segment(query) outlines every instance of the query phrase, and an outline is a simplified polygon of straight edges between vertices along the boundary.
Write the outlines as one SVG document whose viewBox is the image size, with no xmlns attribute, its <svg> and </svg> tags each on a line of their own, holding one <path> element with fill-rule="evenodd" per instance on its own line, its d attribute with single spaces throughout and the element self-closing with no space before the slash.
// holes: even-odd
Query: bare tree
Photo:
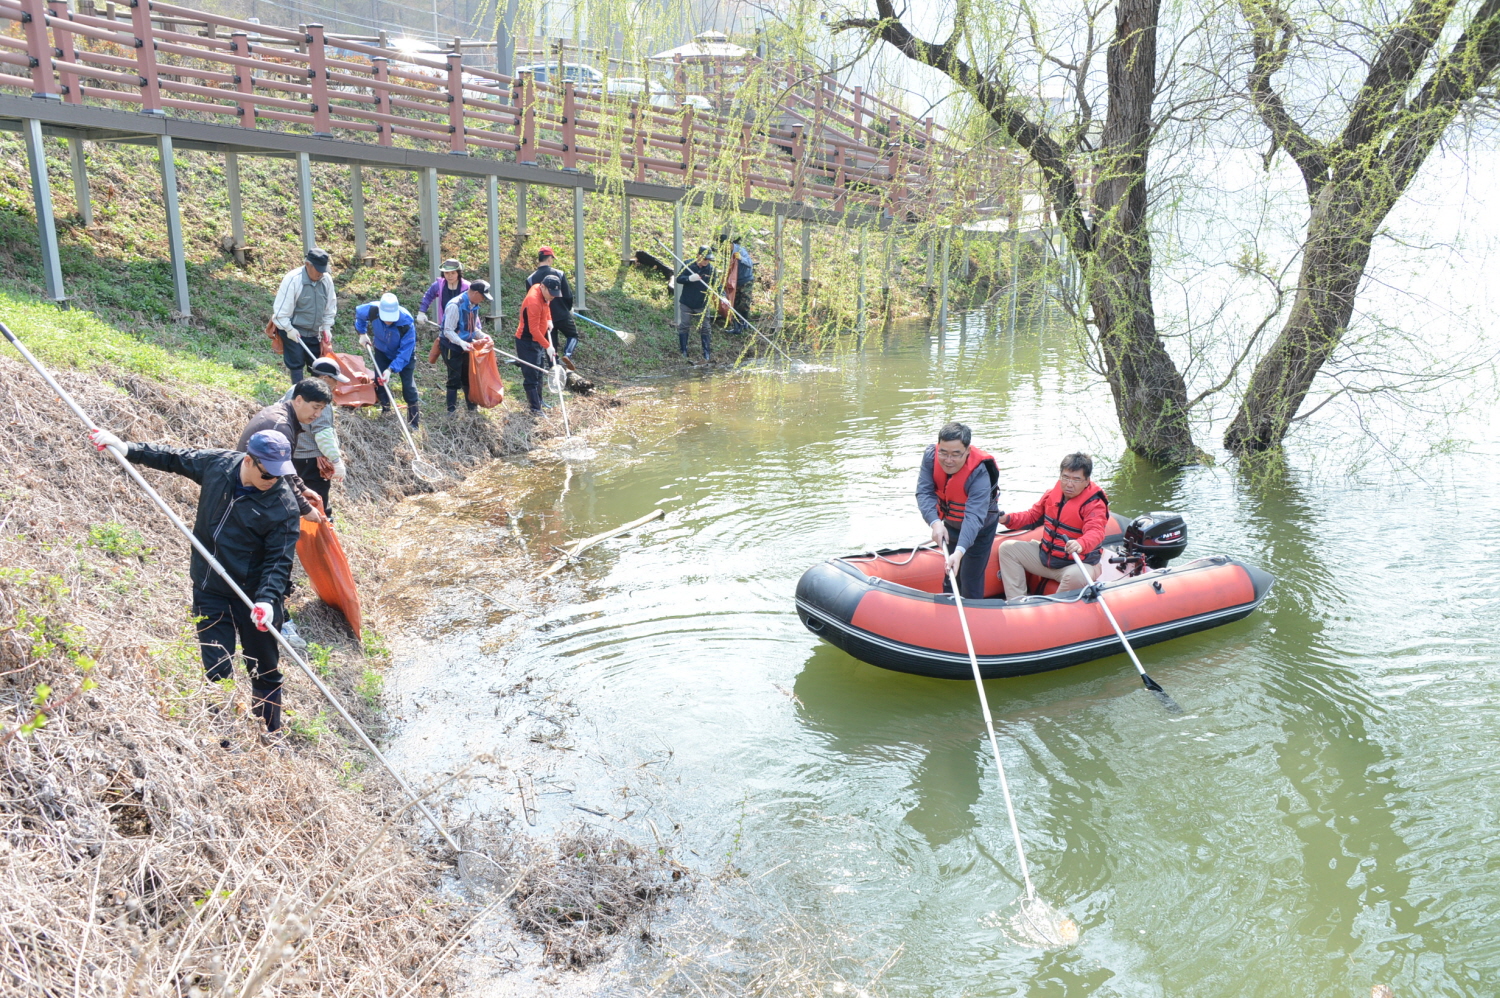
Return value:
<svg viewBox="0 0 1500 998">
<path fill-rule="evenodd" d="M 936 44 L 916 36 L 890 0 L 873 0 L 877 17 L 849 17 L 835 23 L 834 31 L 859 31 L 890 46 L 909 59 L 941 71 L 964 90 L 1028 154 L 1039 170 L 1049 204 L 1083 269 L 1099 353 L 1127 445 L 1137 453 L 1162 462 L 1196 461 L 1200 453 L 1192 440 L 1186 382 L 1159 334 L 1152 299 L 1152 251 L 1148 222 L 1148 156 L 1157 128 L 1154 112 L 1160 84 L 1157 52 L 1160 0 L 1119 0 L 1114 5 L 1114 25 L 1105 54 L 1107 100 L 1097 149 L 1089 141 L 1095 110 L 1088 97 L 1091 64 L 1101 47 L 1095 27 L 1109 5 L 1087 6 L 1085 40 L 1081 54 L 1060 58 L 1039 49 L 1041 58 L 1067 72 L 1075 82 L 1080 114 L 1062 127 L 1047 124 L 1012 83 L 1018 68 L 1000 54 L 981 69 L 974 57 L 971 19 L 1001 16 L 995 9 L 975 13 L 972 0 L 958 0 L 948 41 Z M 1091 203 L 1085 199 L 1084 172 L 1092 170 L 1095 178 Z"/>
<path fill-rule="evenodd" d="M 1311 31 L 1307 12 L 1292 13 L 1280 0 L 1241 0 L 1241 12 L 1248 27 L 1251 59 L 1247 76 L 1249 100 L 1272 140 L 1268 162 L 1279 148 L 1297 164 L 1306 190 L 1309 213 L 1294 301 L 1280 334 L 1259 360 L 1224 440 L 1230 451 L 1243 455 L 1279 447 L 1320 371 L 1345 339 L 1374 238 L 1428 156 L 1464 108 L 1493 83 L 1500 60 L 1500 0 L 1483 0 L 1464 16 L 1456 0 L 1415 0 L 1394 25 L 1368 25 L 1349 20 L 1346 10 L 1321 12 L 1334 27 L 1327 37 Z M 1273 82 L 1295 55 L 1312 62 L 1322 59 L 1347 65 L 1349 51 L 1368 62 L 1362 81 L 1346 101 L 1341 128 L 1335 137 L 1318 139 L 1313 119 L 1326 119 L 1327 88 L 1309 87 L 1305 75 L 1296 88 L 1302 92 L 1318 91 L 1300 114 Z M 1440 44 L 1445 33 L 1458 36 L 1445 48 Z"/>
</svg>

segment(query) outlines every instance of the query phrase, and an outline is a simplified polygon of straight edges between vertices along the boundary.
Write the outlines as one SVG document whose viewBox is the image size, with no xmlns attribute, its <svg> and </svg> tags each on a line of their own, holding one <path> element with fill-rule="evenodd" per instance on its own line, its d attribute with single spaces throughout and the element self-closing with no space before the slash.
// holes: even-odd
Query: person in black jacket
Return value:
<svg viewBox="0 0 1500 998">
<path fill-rule="evenodd" d="M 195 549 L 191 557 L 192 609 L 207 679 L 214 682 L 232 678 L 236 636 L 250 677 L 252 712 L 264 721 L 269 736 L 275 741 L 281 729 L 282 675 L 279 669 L 279 645 L 270 630 L 282 626 L 284 600 L 300 530 L 298 503 L 288 479 L 293 473 L 290 442 L 279 431 L 259 431 L 249 439 L 245 452 L 211 449 L 198 450 L 140 443 L 127 444 L 106 430 L 93 430 L 89 437 L 99 450 L 109 449 L 135 464 L 188 477 L 201 486 L 193 533 L 255 605 L 247 607 Z"/>
<path fill-rule="evenodd" d="M 575 301 L 565 273 L 555 266 L 555 256 L 551 247 L 542 246 L 538 254 L 539 265 L 526 281 L 527 288 L 534 286 L 550 275 L 557 277 L 561 287 L 561 293 L 553 297 L 550 303 L 551 315 L 553 324 L 554 344 L 560 336 L 563 342 L 561 349 L 562 356 L 571 358 L 579 338 L 572 311 Z"/>
<path fill-rule="evenodd" d="M 678 327 L 679 347 L 682 358 L 687 359 L 690 334 L 696 328 L 700 329 L 703 355 L 705 363 L 711 363 L 711 344 L 710 333 L 711 321 L 705 318 L 708 303 L 709 285 L 714 275 L 713 263 L 714 251 L 705 245 L 699 249 L 695 261 L 688 265 L 669 282 L 669 287 L 681 289 L 679 300 L 681 317 Z"/>
</svg>

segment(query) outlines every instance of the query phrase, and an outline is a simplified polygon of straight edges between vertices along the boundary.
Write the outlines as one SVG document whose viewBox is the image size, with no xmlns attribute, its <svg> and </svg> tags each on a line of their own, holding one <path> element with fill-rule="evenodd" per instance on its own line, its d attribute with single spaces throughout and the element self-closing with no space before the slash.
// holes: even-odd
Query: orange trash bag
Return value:
<svg viewBox="0 0 1500 998">
<path fill-rule="evenodd" d="M 378 404 L 374 377 L 360 356 L 334 352 L 325 343 L 323 356 L 333 358 L 338 364 L 342 373 L 351 380 L 347 383 L 335 383 L 332 387 L 335 405 L 340 407 L 357 408 L 373 406 Z"/>
<path fill-rule="evenodd" d="M 475 345 L 469 354 L 469 399 L 478 406 L 488 408 L 498 406 L 503 400 L 503 386 L 498 369 L 495 350 L 492 342 L 486 341 Z"/>
<path fill-rule="evenodd" d="M 274 321 L 275 320 L 268 320 L 265 327 L 265 334 L 268 338 L 273 352 L 281 355 L 284 351 L 284 342 Z"/>
<path fill-rule="evenodd" d="M 299 537 L 296 547 L 297 554 L 308 576 L 314 590 L 322 601 L 340 610 L 357 638 L 362 638 L 362 613 L 359 597 L 351 569 L 336 532 L 331 523 L 317 523 L 301 520 Z M 319 511 L 323 511 L 322 500 L 315 497 L 309 500 Z"/>
<path fill-rule="evenodd" d="M 723 289 L 723 298 L 729 301 L 719 300 L 717 307 L 717 316 L 727 324 L 732 324 L 732 312 L 730 303 L 734 300 L 737 290 L 737 277 L 738 267 L 734 257 L 730 256 L 728 260 Z"/>
</svg>

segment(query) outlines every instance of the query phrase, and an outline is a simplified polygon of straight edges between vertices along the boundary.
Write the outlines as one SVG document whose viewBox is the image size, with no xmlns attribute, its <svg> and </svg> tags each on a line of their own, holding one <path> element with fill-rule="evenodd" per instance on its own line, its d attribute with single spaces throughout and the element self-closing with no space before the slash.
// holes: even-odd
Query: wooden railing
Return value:
<svg viewBox="0 0 1500 998">
<path fill-rule="evenodd" d="M 773 113 L 752 112 L 732 93 L 710 94 L 715 110 L 653 106 L 650 94 L 632 98 L 575 85 L 540 85 L 525 74 L 512 78 L 465 63 L 459 51 L 440 60 L 325 32 L 321 24 L 292 28 L 260 24 L 150 0 L 99 9 L 87 0 L 74 9 L 64 0 L 0 0 L 0 26 L 13 22 L 0 37 L 0 89 L 23 89 L 39 97 L 158 113 L 189 114 L 253 129 L 274 128 L 464 154 L 512 155 L 517 162 L 618 175 L 625 179 L 736 190 L 745 197 L 820 203 L 837 211 L 861 205 L 903 218 L 963 220 L 982 210 L 1002 209 L 1003 192 L 1018 189 L 1021 169 L 1010 154 L 968 150 L 929 118 L 919 119 L 874 95 L 803 68 L 746 61 L 744 73 L 757 72 L 764 91 L 776 94 Z"/>
</svg>

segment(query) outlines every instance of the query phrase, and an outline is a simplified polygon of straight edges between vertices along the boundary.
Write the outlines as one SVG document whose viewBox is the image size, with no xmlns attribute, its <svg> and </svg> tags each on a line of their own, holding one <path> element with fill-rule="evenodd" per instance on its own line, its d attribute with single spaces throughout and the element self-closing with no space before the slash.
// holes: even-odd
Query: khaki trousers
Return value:
<svg viewBox="0 0 1500 998">
<path fill-rule="evenodd" d="M 1102 565 L 1088 565 L 1089 574 L 1086 578 L 1075 563 L 1062 568 L 1049 568 L 1042 564 L 1039 541 L 1006 540 L 999 547 L 999 572 L 1003 583 L 1004 595 L 1007 600 L 1022 598 L 1027 595 L 1026 573 L 1058 581 L 1058 593 L 1080 589 L 1098 577 Z"/>
</svg>

